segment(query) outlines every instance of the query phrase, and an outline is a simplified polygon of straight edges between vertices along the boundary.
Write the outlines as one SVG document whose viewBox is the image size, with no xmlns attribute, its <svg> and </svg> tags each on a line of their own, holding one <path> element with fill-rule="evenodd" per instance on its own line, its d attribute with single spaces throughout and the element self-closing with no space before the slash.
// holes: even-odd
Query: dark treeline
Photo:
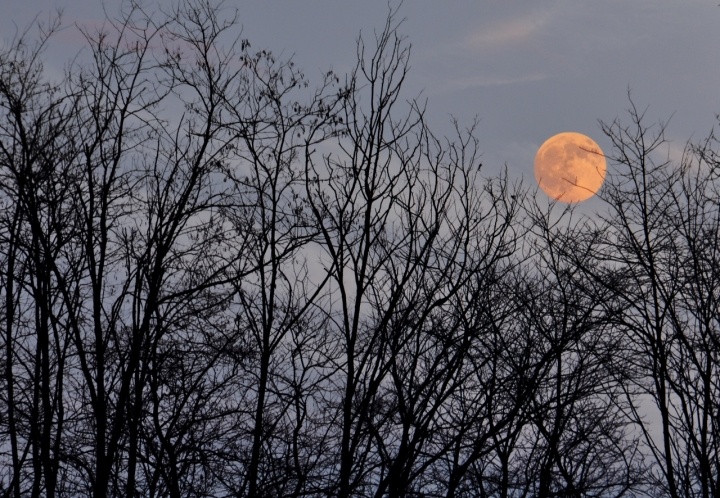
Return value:
<svg viewBox="0 0 720 498">
<path fill-rule="evenodd" d="M 664 157 L 664 126 L 648 126 L 641 111 L 632 106 L 628 118 L 602 126 L 615 147 L 609 153 L 613 172 L 600 194 L 604 204 L 593 218 L 536 204 L 533 193 L 502 176 L 481 176 L 477 134 L 456 123 L 454 137 L 442 138 L 429 131 L 422 103 L 405 97 L 409 52 L 393 12 L 374 36 L 359 39 L 355 69 L 311 84 L 299 69 L 240 38 L 232 12 L 189 1 L 162 17 L 134 7 L 99 31 L 84 30 L 88 49 L 58 80 L 47 76 L 41 56 L 57 26 L 47 26 L 38 38 L 18 37 L 0 55 L 0 496 L 74 496 L 401 497 L 720 496 L 720 164 L 713 139 L 687 147 L 680 161 Z"/>
</svg>

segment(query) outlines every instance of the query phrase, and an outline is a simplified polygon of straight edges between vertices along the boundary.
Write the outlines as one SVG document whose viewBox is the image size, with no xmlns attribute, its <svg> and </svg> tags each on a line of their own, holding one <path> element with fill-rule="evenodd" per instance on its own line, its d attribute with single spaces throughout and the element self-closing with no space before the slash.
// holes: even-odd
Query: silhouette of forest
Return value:
<svg viewBox="0 0 720 498">
<path fill-rule="evenodd" d="M 107 21 L 103 31 L 84 30 L 87 52 L 70 63 L 63 77 L 50 77 L 42 62 L 59 24 L 16 37 L 0 54 L 0 496 L 253 497 L 601 497 L 720 497 L 720 162 L 714 137 L 688 143 L 681 158 L 667 156 L 663 123 L 653 124 L 631 100 L 627 115 L 600 126 L 614 147 L 607 152 L 610 171 L 594 213 L 547 203 L 533 186 L 485 171 L 478 159 L 483 142 L 474 125 L 454 122 L 454 136 L 437 136 L 428 126 L 424 104 L 402 91 L 409 74 L 409 42 L 403 38 L 396 9 L 373 35 L 358 38 L 356 63 L 347 75 L 329 71 L 321 81 L 309 81 L 298 66 L 239 37 L 238 14 L 203 1 L 188 1 L 166 14 L 148 13 L 129 3 L 123 17 Z"/>
</svg>

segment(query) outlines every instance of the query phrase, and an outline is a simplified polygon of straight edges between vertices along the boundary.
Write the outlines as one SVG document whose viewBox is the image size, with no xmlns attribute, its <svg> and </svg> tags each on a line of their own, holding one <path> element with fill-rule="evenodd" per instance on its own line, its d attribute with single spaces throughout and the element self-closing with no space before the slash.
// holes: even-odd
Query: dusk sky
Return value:
<svg viewBox="0 0 720 498">
<path fill-rule="evenodd" d="M 720 496 L 720 199 L 720 0 L 0 0 L 0 364 L 0 488 L 16 496 L 267 496 L 675 496 Z M 391 85 L 359 75 L 359 94 L 343 92 L 344 77 L 356 67 L 359 35 L 370 58 L 391 11 L 412 54 L 400 105 L 387 112 L 384 103 L 395 98 Z M 122 56 L 81 71 L 96 61 L 82 30 L 96 40 L 110 18 L 108 44 L 136 20 L 168 21 L 145 46 L 119 37 Z M 66 87 L 37 86 L 18 40 L 25 32 L 30 46 L 61 11 L 62 26 L 42 53 L 46 79 Z M 238 23 L 223 41 L 239 40 L 236 59 L 187 54 L 236 11 Z M 616 121 L 631 133 L 618 166 L 601 125 Z M 477 174 L 474 151 L 441 140 L 455 136 L 454 119 L 462 130 L 474 124 L 482 167 Z M 645 116 L 641 127 L 653 141 L 658 123 L 668 123 L 661 149 L 633 136 L 632 108 Z M 427 105 L 426 121 L 407 132 L 405 98 Z M 218 6 L 193 17 L 168 18 L 180 2 Z M 310 89 L 275 67 L 263 50 L 303 71 Z M 679 169 L 687 143 L 701 143 L 716 133 L 707 157 L 695 149 Z M 319 98 L 315 92 L 334 72 L 340 80 Z M 423 142 L 427 128 L 442 141 L 437 150 Z M 131 4 L 140 4 L 143 12 L 121 23 Z M 151 54 L 125 73 L 137 53 Z M 216 79 L 217 60 L 231 68 Z M 488 185 L 507 170 L 508 183 Z"/>
<path fill-rule="evenodd" d="M 535 152 L 545 139 L 561 131 L 576 131 L 591 136 L 604 150 L 610 147 L 599 128 L 598 120 L 626 119 L 628 88 L 639 108 L 649 107 L 648 123 L 672 118 L 667 132 L 677 155 L 688 138 L 700 139 L 708 134 L 720 109 L 720 8 L 717 1 L 695 0 L 607 0 L 597 1 L 557 0 L 537 2 L 467 0 L 451 2 L 405 1 L 398 14 L 406 19 L 400 30 L 412 46 L 411 67 L 406 96 L 427 98 L 432 129 L 439 135 L 450 133 L 450 115 L 457 117 L 461 124 L 469 124 L 476 115 L 480 120 L 478 135 L 488 176 L 507 165 L 510 176 L 532 182 L 532 163 Z M 342 74 L 354 63 L 356 37 L 360 31 L 371 38 L 373 29 L 381 29 L 389 7 L 385 0 L 356 2 L 281 0 L 247 2 L 238 0 L 224 2 L 227 8 L 238 8 L 244 36 L 255 49 L 265 48 L 294 59 L 312 81 L 320 82 L 320 75 L 331 67 Z M 94 0 L 2 0 L 4 7 L 0 27 L 3 42 L 8 43 L 18 27 L 26 27 L 35 15 L 43 21 L 56 9 L 64 9 L 63 24 L 93 25 L 104 18 L 102 3 Z M 52 66 L 66 61 L 81 48 L 78 37 L 63 32 L 47 53 Z M 105 2 L 109 15 L 116 15 L 119 2 Z M 145 1 L 147 8 L 170 3 Z"/>
</svg>

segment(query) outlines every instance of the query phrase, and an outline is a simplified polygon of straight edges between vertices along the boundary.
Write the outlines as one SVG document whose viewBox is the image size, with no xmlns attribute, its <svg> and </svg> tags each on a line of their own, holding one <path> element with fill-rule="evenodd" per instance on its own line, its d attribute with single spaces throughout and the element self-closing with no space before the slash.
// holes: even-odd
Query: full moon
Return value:
<svg viewBox="0 0 720 498">
<path fill-rule="evenodd" d="M 534 164 L 534 174 L 541 189 L 550 197 L 556 200 L 567 203 L 581 202 L 590 198 L 599 190 L 603 183 L 606 173 L 606 163 L 604 154 L 598 145 L 590 138 L 582 134 L 573 132 L 564 132 L 553 136 L 544 142 L 536 153 Z"/>
</svg>

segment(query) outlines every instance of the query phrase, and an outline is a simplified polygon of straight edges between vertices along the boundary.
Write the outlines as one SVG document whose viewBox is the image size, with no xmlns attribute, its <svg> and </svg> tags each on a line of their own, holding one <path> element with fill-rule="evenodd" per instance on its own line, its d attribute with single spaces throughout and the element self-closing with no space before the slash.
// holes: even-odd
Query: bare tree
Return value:
<svg viewBox="0 0 720 498">
<path fill-rule="evenodd" d="M 574 219 L 570 210 L 557 221 L 506 175 L 482 177 L 476 127 L 455 125 L 454 136 L 442 139 L 431 132 L 422 102 L 404 97 L 410 53 L 394 8 L 368 47 L 360 37 L 356 65 L 344 80 L 330 70 L 315 87 L 293 63 L 252 47 L 237 31 L 238 14 L 204 2 L 187 1 L 166 12 L 148 12 L 133 2 L 99 31 L 83 30 L 90 52 L 74 61 L 57 84 L 47 81 L 41 54 L 56 25 L 42 32 L 37 46 L 21 37 L 0 53 L 0 326 L 3 348 L 0 387 L 0 490 L 4 496 L 88 495 L 97 496 L 620 496 L 636 494 L 709 497 L 718 494 L 718 418 L 718 163 L 713 139 L 687 149 L 681 164 L 656 159 L 664 137 L 644 127 L 641 113 L 632 108 L 632 126 L 606 125 L 621 172 L 603 192 L 611 214 L 599 220 Z"/>
<path fill-rule="evenodd" d="M 716 168 L 708 140 L 701 148 L 688 147 L 682 160 L 676 162 L 665 150 L 665 124 L 655 128 L 645 126 L 645 115 L 631 102 L 629 126 L 617 121 L 603 127 L 615 146 L 612 156 L 620 170 L 603 192 L 610 209 L 597 238 L 582 250 L 592 254 L 592 265 L 581 264 L 580 268 L 600 286 L 610 292 L 622 311 L 613 326 L 621 333 L 616 346 L 619 368 L 616 374 L 622 382 L 630 408 L 626 413 L 644 439 L 642 449 L 653 464 L 655 493 L 671 496 L 712 496 L 717 489 L 717 433 L 713 421 L 717 419 L 716 401 L 717 397 L 717 347 L 715 317 L 708 307 L 717 292 L 707 284 L 714 278 L 717 225 L 715 188 Z"/>
<path fill-rule="evenodd" d="M 457 140 L 443 142 L 430 133 L 421 104 L 410 100 L 402 114 L 397 114 L 403 103 L 402 91 L 408 68 L 409 47 L 399 35 L 394 13 L 390 14 L 383 30 L 375 35 L 375 48 L 367 51 L 363 38 L 358 41 L 358 64 L 350 76 L 341 115 L 348 126 L 338 142 L 339 151 L 326 154 L 322 163 L 312 162 L 306 176 L 308 195 L 321 235 L 322 261 L 331 276 L 330 295 L 324 306 L 329 336 L 338 343 L 337 375 L 333 380 L 334 395 L 328 407 L 334 414 L 328 427 L 336 430 L 334 450 L 329 454 L 327 493 L 339 496 L 372 495 L 376 496 L 432 493 L 440 489 L 432 476 L 441 459 L 449 459 L 455 445 L 466 445 L 467 428 L 454 426 L 454 399 L 462 394 L 475 340 L 481 340 L 482 330 L 471 316 L 475 295 L 484 292 L 513 251 L 517 233 L 512 229 L 518 205 L 505 182 L 484 182 L 479 175 L 477 143 L 473 129 L 458 131 Z"/>
<path fill-rule="evenodd" d="M 522 303 L 520 312 L 528 326 L 537 331 L 536 343 L 548 360 L 537 378 L 537 387 L 528 410 L 529 420 L 517 449 L 519 459 L 526 468 L 525 486 L 536 496 L 621 496 L 642 490 L 646 482 L 644 457 L 640 451 L 638 438 L 625 414 L 629 408 L 622 386 L 615 373 L 620 363 L 614 349 L 622 334 L 614 325 L 622 309 L 606 286 L 599 285 L 577 268 L 591 268 L 596 263 L 584 247 L 604 233 L 594 219 L 582 217 L 576 220 L 573 209 L 567 208 L 557 218 L 552 207 L 544 212 L 535 203 L 530 214 L 534 235 L 530 245 L 532 269 L 523 276 L 517 300 Z"/>
<path fill-rule="evenodd" d="M 77 151 L 71 138 L 77 131 L 74 116 L 79 107 L 77 95 L 65 93 L 62 87 L 44 80 L 41 52 L 58 24 L 51 24 L 43 33 L 37 45 L 29 45 L 25 35 L 18 38 L 0 56 L 0 161 L 3 204 L 2 224 L 3 342 L 3 403 L 8 418 L 3 417 L 3 448 L 9 468 L 7 495 L 55 496 L 63 450 L 66 396 L 64 380 L 72 362 L 69 347 L 71 339 L 66 326 L 67 306 L 57 299 L 57 267 L 64 259 L 71 243 L 70 235 L 78 228 L 72 198 L 74 171 L 73 164 Z"/>
</svg>

